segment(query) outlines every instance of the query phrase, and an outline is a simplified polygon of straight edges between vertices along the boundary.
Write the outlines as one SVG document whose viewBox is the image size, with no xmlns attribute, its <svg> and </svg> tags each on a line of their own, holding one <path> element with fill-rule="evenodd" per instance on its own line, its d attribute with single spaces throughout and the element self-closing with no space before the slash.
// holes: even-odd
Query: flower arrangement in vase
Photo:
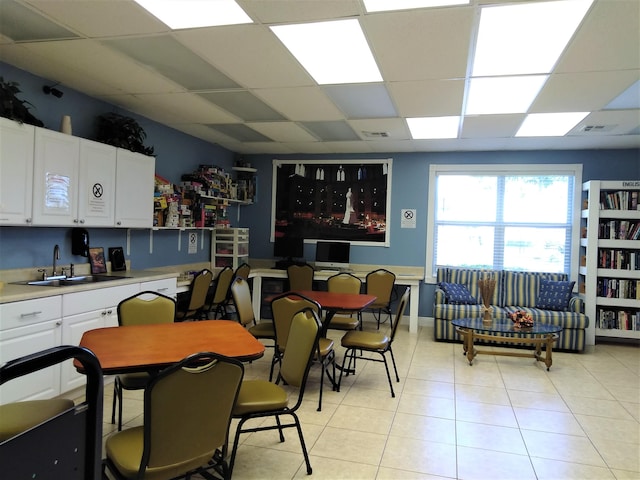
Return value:
<svg viewBox="0 0 640 480">
<path fill-rule="evenodd" d="M 492 275 L 485 275 L 482 279 L 478 280 L 478 284 L 480 291 L 482 299 L 483 321 L 489 323 L 492 321 L 491 302 L 494 294 L 496 283 L 495 277 L 494 279 Z"/>
<path fill-rule="evenodd" d="M 522 310 L 517 310 L 513 312 L 508 314 L 508 316 L 513 322 L 515 328 L 521 328 L 532 327 L 534 322 L 532 315 Z"/>
</svg>

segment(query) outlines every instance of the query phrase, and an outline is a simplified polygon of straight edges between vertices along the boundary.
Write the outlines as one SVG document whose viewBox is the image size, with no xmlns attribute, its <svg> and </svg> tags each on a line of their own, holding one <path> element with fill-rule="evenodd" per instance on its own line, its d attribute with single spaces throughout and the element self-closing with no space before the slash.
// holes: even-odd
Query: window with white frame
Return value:
<svg viewBox="0 0 640 480">
<path fill-rule="evenodd" d="M 576 253 L 579 247 L 579 210 L 582 172 L 581 165 L 432 165 L 430 169 L 429 190 L 429 218 L 428 222 L 426 279 L 434 278 L 438 267 L 446 266 L 527 271 L 562 272 L 569 274 L 577 268 Z"/>
</svg>

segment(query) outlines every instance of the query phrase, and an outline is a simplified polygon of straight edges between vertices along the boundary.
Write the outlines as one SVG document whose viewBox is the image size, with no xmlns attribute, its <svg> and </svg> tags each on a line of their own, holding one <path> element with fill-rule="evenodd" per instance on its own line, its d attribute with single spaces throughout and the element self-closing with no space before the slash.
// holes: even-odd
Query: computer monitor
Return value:
<svg viewBox="0 0 640 480">
<path fill-rule="evenodd" d="M 291 260 L 304 257 L 304 238 L 295 236 L 281 236 L 279 237 L 275 237 L 273 255 L 277 258 L 285 258 Z"/>
<path fill-rule="evenodd" d="M 348 269 L 350 265 L 350 243 L 346 242 L 334 242 L 318 241 L 316 244 L 316 249 L 315 266 L 320 269 L 324 268 L 331 269 Z"/>
</svg>

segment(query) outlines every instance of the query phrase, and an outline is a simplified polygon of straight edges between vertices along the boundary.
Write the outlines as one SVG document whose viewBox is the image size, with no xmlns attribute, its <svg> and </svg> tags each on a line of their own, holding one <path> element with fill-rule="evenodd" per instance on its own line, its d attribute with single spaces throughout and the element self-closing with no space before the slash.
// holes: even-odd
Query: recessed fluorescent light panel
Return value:
<svg viewBox="0 0 640 480">
<path fill-rule="evenodd" d="M 407 118 L 407 122 L 413 139 L 444 139 L 457 138 L 460 120 L 460 116 L 450 116 L 446 117 L 435 117 L 413 118 Z"/>
<path fill-rule="evenodd" d="M 496 77 L 471 78 L 469 86 L 469 91 L 466 106 L 466 115 L 494 114 L 525 113 L 541 89 L 547 78 L 546 74 L 536 76 Z"/>
<path fill-rule="evenodd" d="M 517 137 L 565 136 L 573 127 L 584 119 L 590 112 L 569 112 L 567 113 L 541 113 L 528 115 L 516 135 Z"/>
<path fill-rule="evenodd" d="M 593 0 L 561 0 L 509 5 L 482 7 L 475 53 L 472 76 L 486 76 L 543 73 L 547 73 L 551 71 L 589 9 Z"/>
<path fill-rule="evenodd" d="M 290 51 L 318 84 L 366 83 L 382 81 L 382 77 L 357 19 L 342 20 L 302 24 L 274 26 L 270 27 L 273 32 Z"/>
<path fill-rule="evenodd" d="M 179 29 L 252 23 L 251 19 L 238 5 L 234 0 L 134 0 L 140 5 L 172 29 Z"/>
<path fill-rule="evenodd" d="M 364 0 L 365 7 L 368 13 L 374 12 L 411 9 L 436 7 L 469 4 L 470 0 Z"/>
</svg>

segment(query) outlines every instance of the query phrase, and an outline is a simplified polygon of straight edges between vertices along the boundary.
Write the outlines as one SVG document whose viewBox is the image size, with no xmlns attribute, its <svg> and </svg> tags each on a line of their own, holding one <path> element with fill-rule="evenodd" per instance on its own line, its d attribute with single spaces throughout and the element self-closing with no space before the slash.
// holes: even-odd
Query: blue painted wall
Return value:
<svg viewBox="0 0 640 480">
<path fill-rule="evenodd" d="M 316 156 L 310 155 L 281 156 L 253 155 L 244 157 L 258 169 L 258 199 L 255 205 L 240 207 L 240 220 L 234 207 L 229 212 L 233 225 L 251 228 L 250 253 L 253 258 L 271 258 L 270 227 L 272 183 L 272 159 L 325 159 L 329 158 L 354 159 L 393 158 L 390 236 L 390 248 L 357 246 L 352 247 L 352 263 L 404 265 L 424 267 L 425 253 L 429 164 L 579 163 L 583 164 L 583 180 L 598 179 L 640 179 L 640 149 L 622 150 L 548 151 L 452 152 L 448 153 L 396 153 L 359 155 L 349 154 Z M 116 111 L 136 118 L 147 133 L 147 145 L 153 145 L 157 154 L 156 173 L 174 182 L 179 182 L 181 174 L 195 170 L 199 164 L 215 164 L 230 169 L 234 154 L 218 146 L 210 144 L 74 91 L 62 85 L 56 87 L 65 92 L 61 99 L 42 94 L 42 85 L 54 83 L 0 62 L 0 74 L 7 80 L 19 82 L 24 98 L 34 105 L 33 114 L 44 122 L 47 128 L 58 130 L 62 115 L 72 115 L 74 135 L 91 138 L 96 116 L 109 111 Z M 61 263 L 82 263 L 87 259 L 71 256 L 70 229 L 52 228 L 0 227 L 0 269 L 19 268 L 47 265 L 51 262 L 53 245 L 61 244 Z M 178 251 L 179 235 L 177 231 L 157 231 L 152 233 L 153 253 L 150 253 L 150 233 L 145 230 L 131 230 L 131 260 L 135 269 L 209 260 L 210 235 L 206 233 L 205 247 L 195 255 L 187 254 L 186 235 L 182 236 L 181 251 Z M 126 246 L 126 230 L 107 229 L 89 229 L 91 244 L 95 246 Z M 421 285 L 420 316 L 430 316 L 432 311 L 433 285 Z M 415 208 L 418 213 L 417 229 L 400 229 L 400 214 L 402 208 Z M 310 260 L 314 258 L 313 246 L 305 245 L 305 256 Z"/>
</svg>

